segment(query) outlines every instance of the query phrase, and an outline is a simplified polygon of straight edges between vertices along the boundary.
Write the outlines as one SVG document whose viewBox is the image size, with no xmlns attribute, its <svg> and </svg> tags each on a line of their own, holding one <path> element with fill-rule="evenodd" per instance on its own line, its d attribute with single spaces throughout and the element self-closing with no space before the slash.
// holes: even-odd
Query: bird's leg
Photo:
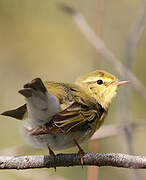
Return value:
<svg viewBox="0 0 146 180">
<path fill-rule="evenodd" d="M 83 169 L 84 160 L 83 158 L 84 158 L 85 151 L 84 153 L 84 151 L 81 147 L 76 140 L 77 139 L 73 139 L 74 141 L 74 142 L 78 148 L 79 149 L 78 154 L 80 157 L 80 161 Z"/>
<path fill-rule="evenodd" d="M 56 173 L 56 165 L 55 164 L 56 156 L 52 149 L 48 146 L 49 152 L 50 157 L 53 159 L 54 167 Z"/>
</svg>

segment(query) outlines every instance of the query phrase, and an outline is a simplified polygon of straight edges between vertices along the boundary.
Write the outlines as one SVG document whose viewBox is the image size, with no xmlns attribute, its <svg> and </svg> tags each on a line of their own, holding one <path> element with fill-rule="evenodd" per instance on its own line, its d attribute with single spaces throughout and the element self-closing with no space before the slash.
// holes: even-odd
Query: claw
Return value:
<svg viewBox="0 0 146 180">
<path fill-rule="evenodd" d="M 55 171 L 56 173 L 56 165 L 55 164 L 56 156 L 52 149 L 48 146 L 49 152 L 50 157 L 54 160 L 53 161 Z"/>
<path fill-rule="evenodd" d="M 84 161 L 84 156 L 85 152 L 84 151 L 81 147 L 76 140 L 75 138 L 74 141 L 79 150 L 78 153 L 79 157 L 80 155 L 80 161 L 83 169 Z"/>
</svg>

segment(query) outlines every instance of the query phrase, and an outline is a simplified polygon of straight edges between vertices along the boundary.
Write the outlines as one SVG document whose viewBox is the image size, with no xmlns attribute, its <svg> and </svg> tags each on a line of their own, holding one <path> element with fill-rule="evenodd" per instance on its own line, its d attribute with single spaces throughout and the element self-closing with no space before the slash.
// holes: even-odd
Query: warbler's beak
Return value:
<svg viewBox="0 0 146 180">
<path fill-rule="evenodd" d="M 115 81 L 114 84 L 118 86 L 128 83 L 130 81 Z"/>
</svg>

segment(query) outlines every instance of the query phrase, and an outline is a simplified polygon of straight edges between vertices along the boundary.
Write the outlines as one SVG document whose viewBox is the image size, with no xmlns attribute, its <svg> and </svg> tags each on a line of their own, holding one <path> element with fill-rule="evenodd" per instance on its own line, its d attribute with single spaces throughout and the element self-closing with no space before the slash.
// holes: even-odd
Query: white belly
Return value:
<svg viewBox="0 0 146 180">
<path fill-rule="evenodd" d="M 44 148 L 48 148 L 48 146 L 53 150 L 60 150 L 69 148 L 75 146 L 74 139 L 76 139 L 79 144 L 83 143 L 83 142 L 88 140 L 92 135 L 93 134 L 91 130 L 78 131 L 69 133 L 67 134 L 60 133 L 56 134 L 48 134 L 33 136 L 29 134 L 29 131 L 26 127 L 22 126 L 22 128 L 21 133 L 24 138 L 27 142 L 29 144 L 34 147 L 44 149 Z"/>
</svg>

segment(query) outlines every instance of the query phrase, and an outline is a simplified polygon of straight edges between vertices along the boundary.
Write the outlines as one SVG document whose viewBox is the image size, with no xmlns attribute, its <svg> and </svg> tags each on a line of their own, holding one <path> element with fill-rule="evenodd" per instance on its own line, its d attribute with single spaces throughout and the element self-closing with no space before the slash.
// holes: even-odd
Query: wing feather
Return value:
<svg viewBox="0 0 146 180">
<path fill-rule="evenodd" d="M 82 107 L 82 105 L 76 102 L 73 103 L 73 104 L 63 111 L 59 113 L 53 118 L 54 124 L 58 127 L 64 132 L 68 132 L 72 129 L 80 125 L 89 121 L 91 121 L 98 117 L 97 114 L 96 110 L 92 109 L 88 109 L 88 107 Z"/>
</svg>

